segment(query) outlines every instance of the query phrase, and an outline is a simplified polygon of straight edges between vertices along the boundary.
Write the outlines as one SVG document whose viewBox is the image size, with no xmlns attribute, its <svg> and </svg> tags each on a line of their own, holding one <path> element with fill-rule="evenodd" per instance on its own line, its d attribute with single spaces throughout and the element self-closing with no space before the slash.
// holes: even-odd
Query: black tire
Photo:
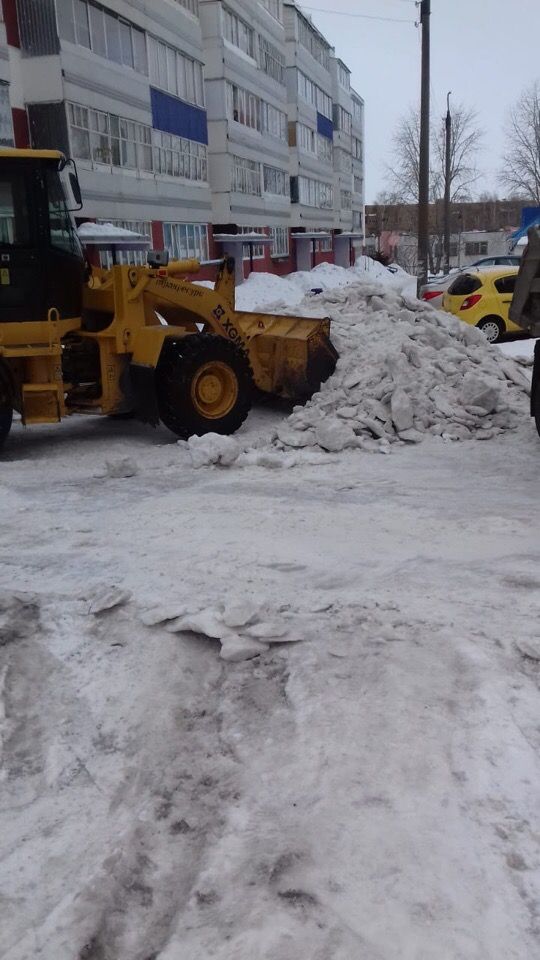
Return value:
<svg viewBox="0 0 540 960">
<path fill-rule="evenodd" d="M 479 321 L 476 327 L 482 331 L 490 343 L 497 343 L 506 331 L 505 323 L 500 317 L 494 316 L 488 316 Z M 498 332 L 495 334 L 495 329 Z"/>
<path fill-rule="evenodd" d="M 0 449 L 2 448 L 9 433 L 12 425 L 13 411 L 11 390 L 9 384 L 9 375 L 4 368 L 0 364 Z"/>
<path fill-rule="evenodd" d="M 12 406 L 4 405 L 0 407 L 0 450 L 1 450 L 9 434 L 12 423 L 13 411 L 11 407 Z"/>
<path fill-rule="evenodd" d="M 246 419 L 252 404 L 253 388 L 253 377 L 248 358 L 244 350 L 232 342 L 214 334 L 192 334 L 178 340 L 166 339 L 156 371 L 156 386 L 160 418 L 166 427 L 182 439 L 211 432 L 226 435 L 234 433 Z"/>
<path fill-rule="evenodd" d="M 534 417 L 538 434 L 540 437 L 540 340 L 537 340 L 535 344 L 533 370 L 531 390 L 531 416 Z"/>
</svg>

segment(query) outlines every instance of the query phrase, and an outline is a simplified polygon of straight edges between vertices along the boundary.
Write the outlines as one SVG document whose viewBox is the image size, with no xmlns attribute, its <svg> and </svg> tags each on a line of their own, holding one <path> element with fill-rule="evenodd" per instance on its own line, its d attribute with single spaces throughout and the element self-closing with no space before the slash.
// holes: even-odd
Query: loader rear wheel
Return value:
<svg viewBox="0 0 540 960">
<path fill-rule="evenodd" d="M 156 382 L 160 417 L 165 426 L 181 438 L 213 432 L 220 434 L 231 434 L 239 428 L 246 418 L 251 407 L 253 390 L 253 378 L 248 358 L 244 351 L 234 343 L 212 334 L 193 334 L 178 340 L 166 340 L 156 372 Z"/>
</svg>

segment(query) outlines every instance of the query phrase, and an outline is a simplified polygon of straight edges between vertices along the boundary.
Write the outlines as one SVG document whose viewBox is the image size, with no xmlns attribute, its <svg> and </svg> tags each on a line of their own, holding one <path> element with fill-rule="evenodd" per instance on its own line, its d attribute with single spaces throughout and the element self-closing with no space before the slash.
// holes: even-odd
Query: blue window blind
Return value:
<svg viewBox="0 0 540 960">
<path fill-rule="evenodd" d="M 330 140 L 333 140 L 333 135 L 334 131 L 333 122 L 320 113 L 317 113 L 317 127 L 318 133 Z"/>
<path fill-rule="evenodd" d="M 208 145 L 207 115 L 205 110 L 187 103 L 175 97 L 150 87 L 151 98 L 152 120 L 154 128 L 172 134 L 204 144 Z"/>
</svg>

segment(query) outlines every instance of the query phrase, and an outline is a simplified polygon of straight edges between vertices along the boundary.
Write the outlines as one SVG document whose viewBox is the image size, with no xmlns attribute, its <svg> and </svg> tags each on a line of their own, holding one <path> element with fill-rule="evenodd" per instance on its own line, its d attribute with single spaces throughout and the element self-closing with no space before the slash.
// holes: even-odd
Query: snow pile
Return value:
<svg viewBox="0 0 540 960">
<path fill-rule="evenodd" d="M 458 441 L 471 438 L 488 439 L 514 427 L 523 417 L 529 383 L 520 367 L 489 344 L 478 330 L 386 285 L 364 282 L 320 295 L 317 305 L 332 317 L 332 339 L 341 355 L 335 373 L 304 407 L 297 407 L 277 431 L 277 445 L 283 449 L 314 448 L 335 452 L 348 448 L 386 451 L 391 444 L 401 441 L 417 443 L 429 434 Z M 313 315 L 313 300 L 305 299 L 300 307 L 303 315 Z"/>
<path fill-rule="evenodd" d="M 306 625 L 292 619 L 287 606 L 280 608 L 280 620 L 275 619 L 264 605 L 247 602 L 232 601 L 215 608 L 203 608 L 187 605 L 170 605 L 154 607 L 142 612 L 141 619 L 146 626 L 164 626 L 168 633 L 191 633 L 211 639 L 219 640 L 221 644 L 220 658 L 232 663 L 252 659 L 268 651 L 273 644 L 293 643 L 305 638 Z"/>
<path fill-rule="evenodd" d="M 328 291 L 360 283 L 379 282 L 385 287 L 414 294 L 417 280 L 399 269 L 394 274 L 381 264 L 366 257 L 359 257 L 354 267 L 346 268 L 325 262 L 308 271 L 299 271 L 283 277 L 261 272 L 252 272 L 248 278 L 236 291 L 236 308 L 245 311 L 269 308 L 269 312 L 292 312 L 312 290 Z M 314 300 L 320 303 L 320 299 L 315 296 Z"/>
</svg>

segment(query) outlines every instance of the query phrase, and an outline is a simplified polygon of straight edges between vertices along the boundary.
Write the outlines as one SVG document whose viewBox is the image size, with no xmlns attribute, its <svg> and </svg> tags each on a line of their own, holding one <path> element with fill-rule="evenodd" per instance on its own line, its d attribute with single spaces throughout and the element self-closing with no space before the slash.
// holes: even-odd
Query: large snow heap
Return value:
<svg viewBox="0 0 540 960">
<path fill-rule="evenodd" d="M 414 298 L 380 287 L 360 284 L 322 295 L 320 299 L 332 318 L 332 338 L 340 355 L 335 373 L 305 407 L 297 408 L 278 431 L 278 441 L 285 447 L 318 447 L 332 451 L 353 447 L 372 449 L 400 441 L 419 442 L 427 433 L 457 440 L 473 438 L 487 439 L 514 426 L 522 417 L 529 382 L 517 363 L 489 345 L 480 331 Z"/>
</svg>

